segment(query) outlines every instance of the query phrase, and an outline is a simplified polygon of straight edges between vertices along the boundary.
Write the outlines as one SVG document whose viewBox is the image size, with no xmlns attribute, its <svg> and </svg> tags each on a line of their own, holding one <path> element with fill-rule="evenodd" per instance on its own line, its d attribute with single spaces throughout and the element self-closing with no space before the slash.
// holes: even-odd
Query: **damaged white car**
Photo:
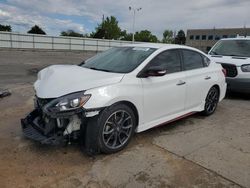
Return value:
<svg viewBox="0 0 250 188">
<path fill-rule="evenodd" d="M 211 115 L 215 110 L 219 101 L 224 98 L 226 89 L 225 73 L 221 66 L 213 62 L 202 52 L 193 48 L 175 45 L 151 44 L 135 44 L 126 46 L 113 48 L 97 55 L 78 65 L 54 65 L 41 70 L 38 74 L 38 78 L 34 85 L 36 94 L 35 101 L 35 109 L 25 118 L 21 120 L 24 136 L 46 144 L 54 144 L 67 143 L 73 140 L 80 140 L 87 152 L 92 154 L 100 152 L 109 153 L 117 152 L 126 146 L 135 132 L 141 132 L 161 124 L 181 118 L 196 112 L 202 112 L 206 115 Z"/>
</svg>

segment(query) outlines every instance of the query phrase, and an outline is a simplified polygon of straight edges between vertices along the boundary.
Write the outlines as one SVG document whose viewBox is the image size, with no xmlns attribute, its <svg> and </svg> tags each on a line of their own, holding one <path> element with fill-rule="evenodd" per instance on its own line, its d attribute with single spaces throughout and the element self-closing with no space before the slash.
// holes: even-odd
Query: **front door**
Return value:
<svg viewBox="0 0 250 188">
<path fill-rule="evenodd" d="M 182 68 L 180 56 L 178 50 L 168 50 L 163 52 L 158 55 L 146 66 L 147 68 L 156 66 L 165 66 L 168 73 L 163 76 L 152 76 L 145 78 L 141 78 L 144 94 L 144 116 L 145 124 L 155 120 L 180 112 L 184 110 L 186 91 L 186 86 L 185 75 L 183 71 L 182 73 Z"/>
</svg>

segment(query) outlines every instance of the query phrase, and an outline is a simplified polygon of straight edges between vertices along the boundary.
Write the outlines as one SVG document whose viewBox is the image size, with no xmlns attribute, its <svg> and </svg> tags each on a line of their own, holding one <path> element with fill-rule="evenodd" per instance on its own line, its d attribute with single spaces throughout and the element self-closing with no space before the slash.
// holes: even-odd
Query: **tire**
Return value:
<svg viewBox="0 0 250 188">
<path fill-rule="evenodd" d="M 214 87 L 212 87 L 209 91 L 206 98 L 205 102 L 204 111 L 201 113 L 206 116 L 212 115 L 215 111 L 217 107 L 219 100 L 219 92 L 218 88 Z"/>
<path fill-rule="evenodd" d="M 121 150 L 127 146 L 133 135 L 136 125 L 136 119 L 134 113 L 132 109 L 126 105 L 122 104 L 115 104 L 111 106 L 104 109 L 99 115 L 94 117 L 89 120 L 86 128 L 85 141 L 85 149 L 87 153 L 91 155 L 96 154 L 100 152 L 108 154 L 117 152 Z"/>
</svg>

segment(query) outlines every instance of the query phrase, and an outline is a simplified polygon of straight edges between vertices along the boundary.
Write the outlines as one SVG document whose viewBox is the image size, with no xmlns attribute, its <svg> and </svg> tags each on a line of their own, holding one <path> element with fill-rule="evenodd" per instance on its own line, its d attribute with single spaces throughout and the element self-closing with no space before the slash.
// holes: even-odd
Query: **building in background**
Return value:
<svg viewBox="0 0 250 188">
<path fill-rule="evenodd" d="M 212 29 L 191 29 L 187 30 L 187 32 L 186 45 L 197 48 L 205 52 L 208 52 L 215 43 L 219 40 L 223 38 L 234 38 L 238 35 L 243 36 L 250 36 L 250 28 L 223 28 L 219 29 L 216 28 Z"/>
</svg>

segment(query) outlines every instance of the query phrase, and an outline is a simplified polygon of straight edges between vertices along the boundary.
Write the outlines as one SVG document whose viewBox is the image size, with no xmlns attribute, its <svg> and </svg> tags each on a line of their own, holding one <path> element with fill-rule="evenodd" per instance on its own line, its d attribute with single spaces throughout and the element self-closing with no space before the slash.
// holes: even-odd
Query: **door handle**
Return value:
<svg viewBox="0 0 250 188">
<path fill-rule="evenodd" d="M 206 80 L 210 80 L 212 78 L 210 76 L 206 76 L 205 79 Z"/>
<path fill-rule="evenodd" d="M 186 84 L 186 82 L 181 80 L 175 85 L 180 86 Z"/>
</svg>

